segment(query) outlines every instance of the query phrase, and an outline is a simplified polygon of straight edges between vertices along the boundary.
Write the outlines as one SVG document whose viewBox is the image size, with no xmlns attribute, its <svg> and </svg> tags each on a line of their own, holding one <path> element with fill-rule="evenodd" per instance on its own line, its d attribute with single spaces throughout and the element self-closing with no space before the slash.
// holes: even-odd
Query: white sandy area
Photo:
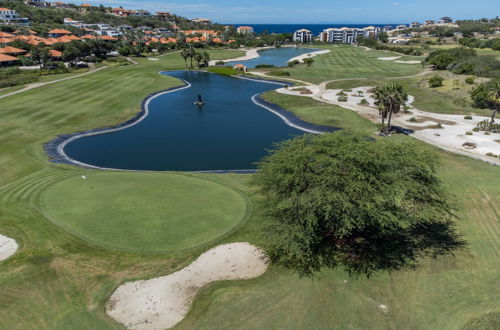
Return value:
<svg viewBox="0 0 500 330">
<path fill-rule="evenodd" d="M 15 240 L 6 236 L 0 234 L 0 261 L 2 261 L 8 258 L 14 254 L 17 250 L 18 249 L 18 245 Z"/>
<path fill-rule="evenodd" d="M 107 313 L 118 322 L 130 329 L 164 329 L 172 327 L 182 320 L 188 312 L 196 294 L 202 287 L 214 281 L 248 279 L 257 277 L 263 274 L 267 268 L 267 258 L 262 250 L 248 243 L 239 242 L 220 245 L 204 253 L 188 266 L 172 274 L 148 280 L 143 280 L 125 283 L 114 292 L 107 304 Z"/>
<path fill-rule="evenodd" d="M 476 132 L 472 131 L 479 121 L 489 120 L 489 117 L 477 116 L 472 116 L 472 120 L 464 119 L 464 115 L 458 115 L 438 114 L 419 110 L 411 107 L 409 114 L 401 112 L 393 117 L 392 125 L 408 128 L 414 130 L 411 136 L 449 151 L 468 156 L 495 164 L 500 165 L 500 159 L 485 155 L 489 153 L 500 156 L 500 143 L 495 141 L 500 139 L 500 134 L 494 133 L 487 135 L 482 132 Z M 348 97 L 348 102 L 339 102 L 337 93 L 341 91 L 328 89 L 323 92 L 314 86 L 296 86 L 288 89 L 277 89 L 278 93 L 310 97 L 316 100 L 340 106 L 354 111 L 374 122 L 380 122 L 379 112 L 374 103 L 375 101 L 372 94 L 367 91 L 374 87 L 368 86 L 355 88 L 346 93 Z M 300 94 L 300 90 L 295 89 L 307 88 L 314 94 Z M 471 149 L 463 144 L 468 142 L 475 144 L 475 148 Z M 410 95 L 408 103 L 410 107 L 414 101 L 414 97 Z M 368 100 L 368 105 L 359 105 L 362 99 Z M 442 128 L 430 127 L 441 124 Z M 414 117 L 418 122 L 408 121 Z M 363 96 L 357 95 L 360 90 Z M 473 132 L 468 136 L 466 132 Z"/>
<path fill-rule="evenodd" d="M 151 57 L 147 58 L 148 60 L 153 61 L 157 61 L 160 59 L 158 58 L 152 58 Z"/>
<path fill-rule="evenodd" d="M 222 62 L 226 63 L 231 62 L 244 61 L 254 59 L 259 57 L 260 56 L 258 52 L 258 51 L 273 48 L 275 47 L 260 47 L 262 48 L 257 48 L 247 49 L 245 55 L 241 57 L 223 60 L 211 60 L 209 63 L 210 66 L 216 65 L 217 62 Z"/>
<path fill-rule="evenodd" d="M 297 60 L 302 63 L 304 59 L 328 53 L 331 51 L 327 49 L 324 50 L 320 50 L 308 53 L 303 54 L 292 58 L 287 61 L 289 62 Z"/>
<path fill-rule="evenodd" d="M 394 61 L 395 63 L 406 64 L 420 64 L 423 62 L 416 60 L 410 60 L 408 61 Z"/>
<path fill-rule="evenodd" d="M 403 56 L 394 56 L 392 57 L 382 57 L 378 58 L 378 60 L 387 61 L 393 61 L 398 59 L 402 57 Z"/>
</svg>

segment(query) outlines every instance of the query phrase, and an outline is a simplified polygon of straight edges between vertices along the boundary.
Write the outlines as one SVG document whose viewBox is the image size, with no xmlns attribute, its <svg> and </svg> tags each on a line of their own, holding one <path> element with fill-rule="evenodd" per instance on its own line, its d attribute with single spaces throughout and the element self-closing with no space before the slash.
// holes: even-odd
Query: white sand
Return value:
<svg viewBox="0 0 500 330">
<path fill-rule="evenodd" d="M 2 261 L 8 258 L 14 254 L 17 250 L 18 249 L 18 245 L 15 240 L 6 236 L 4 236 L 0 234 L 0 261 Z"/>
<path fill-rule="evenodd" d="M 216 65 L 217 62 L 222 62 L 226 63 L 231 62 L 244 61 L 254 59 L 259 57 L 260 56 L 258 52 L 258 51 L 273 48 L 275 47 L 260 47 L 262 48 L 257 48 L 247 49 L 246 51 L 246 55 L 245 55 L 241 57 L 223 60 L 211 60 L 209 63 L 210 66 Z"/>
<path fill-rule="evenodd" d="M 478 159 L 494 164 L 500 165 L 500 158 L 495 158 L 485 155 L 488 153 L 492 153 L 496 155 L 500 155 L 500 143 L 495 141 L 500 139 L 500 134 L 495 134 L 485 135 L 484 132 L 473 132 L 472 135 L 466 135 L 466 132 L 471 132 L 478 122 L 490 119 L 487 117 L 477 116 L 473 116 L 471 120 L 464 119 L 464 115 L 456 115 L 438 114 L 419 110 L 415 108 L 411 108 L 410 113 L 400 113 L 394 116 L 391 123 L 396 126 L 404 127 L 415 130 L 411 136 L 446 150 Z M 379 114 L 375 105 L 373 95 L 367 91 L 373 87 L 369 86 L 354 88 L 351 92 L 347 92 L 348 98 L 348 102 L 339 102 L 337 94 L 340 90 L 319 89 L 314 86 L 301 86 L 310 90 L 314 94 L 302 94 L 298 91 L 293 91 L 297 86 L 288 90 L 284 88 L 277 90 L 279 93 L 286 94 L 310 97 L 316 100 L 336 105 L 355 111 L 362 116 L 374 122 L 380 122 Z M 475 149 L 468 149 L 462 145 L 467 142 L 476 144 Z M 359 104 L 362 99 L 366 99 L 370 106 L 363 106 Z M 408 103 L 410 107 L 414 101 L 414 97 L 410 95 Z M 422 122 L 410 122 L 409 119 L 414 117 Z M 440 123 L 443 128 L 430 128 Z M 357 93 L 360 90 L 364 95 L 360 98 Z"/>
<path fill-rule="evenodd" d="M 378 58 L 378 60 L 387 61 L 393 61 L 398 59 L 402 57 L 403 56 L 395 56 L 393 57 L 382 57 Z"/>
<path fill-rule="evenodd" d="M 320 51 L 316 51 L 308 53 L 303 54 L 292 58 L 287 61 L 289 62 L 297 60 L 300 62 L 304 62 L 302 61 L 306 58 L 314 57 L 320 55 L 325 54 L 330 52 L 330 50 L 318 50 Z"/>
<path fill-rule="evenodd" d="M 407 61 L 394 61 L 394 63 L 407 64 L 421 64 L 422 62 L 423 61 L 414 60 L 411 60 Z"/>
<path fill-rule="evenodd" d="M 202 287 L 214 281 L 246 279 L 254 278 L 263 274 L 267 268 L 267 260 L 262 250 L 248 243 L 231 243 L 218 246 L 202 254 L 190 265 L 170 275 L 148 280 L 129 282 L 122 285 L 114 292 L 107 304 L 107 313 L 118 322 L 130 329 L 163 329 L 172 327 L 182 320 L 189 310 L 195 295 Z"/>
<path fill-rule="evenodd" d="M 146 59 L 149 59 L 147 60 L 154 61 L 159 61 L 159 58 L 152 58 L 150 57 Z"/>
</svg>

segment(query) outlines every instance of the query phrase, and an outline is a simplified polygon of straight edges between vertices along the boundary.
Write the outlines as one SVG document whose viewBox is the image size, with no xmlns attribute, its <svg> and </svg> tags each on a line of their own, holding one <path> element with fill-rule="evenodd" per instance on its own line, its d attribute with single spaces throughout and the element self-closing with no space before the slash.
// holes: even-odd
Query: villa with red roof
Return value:
<svg viewBox="0 0 500 330">
<path fill-rule="evenodd" d="M 237 28 L 237 32 L 240 34 L 250 34 L 254 33 L 254 31 L 253 27 L 249 26 L 241 26 Z"/>
</svg>

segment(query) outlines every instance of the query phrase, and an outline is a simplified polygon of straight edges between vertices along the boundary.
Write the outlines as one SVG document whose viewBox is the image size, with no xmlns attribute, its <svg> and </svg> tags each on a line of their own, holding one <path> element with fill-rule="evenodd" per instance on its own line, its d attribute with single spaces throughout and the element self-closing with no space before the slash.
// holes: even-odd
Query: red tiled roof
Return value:
<svg viewBox="0 0 500 330">
<path fill-rule="evenodd" d="M 118 39 L 111 36 L 101 36 L 100 38 L 101 40 L 114 41 L 118 40 Z"/>
<path fill-rule="evenodd" d="M 50 49 L 52 50 L 49 50 L 50 55 L 53 57 L 60 57 L 62 56 L 62 52 L 56 50 Z"/>
<path fill-rule="evenodd" d="M 26 50 L 13 47 L 9 46 L 7 46 L 3 48 L 0 48 L 0 53 L 7 54 L 22 54 L 27 52 Z"/>
<path fill-rule="evenodd" d="M 50 31 L 47 33 L 52 34 L 69 34 L 67 35 L 71 34 L 71 32 L 63 29 L 55 29 Z"/>
<path fill-rule="evenodd" d="M 0 31 L 0 38 L 9 38 L 14 36 L 14 35 L 4 32 Z"/>
<path fill-rule="evenodd" d="M 4 54 L 0 54 L 0 62 L 5 62 L 16 61 L 19 60 L 15 57 L 8 55 Z"/>
</svg>

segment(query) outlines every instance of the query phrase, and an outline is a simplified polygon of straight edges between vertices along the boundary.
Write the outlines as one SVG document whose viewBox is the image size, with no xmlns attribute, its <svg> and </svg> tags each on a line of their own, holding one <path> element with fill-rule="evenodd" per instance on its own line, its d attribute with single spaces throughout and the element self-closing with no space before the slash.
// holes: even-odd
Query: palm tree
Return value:
<svg viewBox="0 0 500 330">
<path fill-rule="evenodd" d="M 203 60 L 203 56 L 202 53 L 195 52 L 194 57 L 195 60 L 197 64 L 198 68 L 200 68 L 201 61 Z"/>
<path fill-rule="evenodd" d="M 210 56 L 208 52 L 204 51 L 202 54 L 202 60 L 205 67 L 208 67 L 209 65 L 210 60 Z"/>
<path fill-rule="evenodd" d="M 182 58 L 183 58 L 185 62 L 185 66 L 187 67 L 187 59 L 190 55 L 189 50 L 187 49 L 183 49 L 180 54 Z"/>
<path fill-rule="evenodd" d="M 390 85 L 378 86 L 375 90 L 375 98 L 376 102 L 375 104 L 379 106 L 380 113 L 382 118 L 382 125 L 386 117 L 388 117 L 387 125 L 385 128 L 385 134 L 388 135 L 391 129 L 391 121 L 393 113 L 398 113 L 408 100 L 408 94 L 404 90 L 402 86 L 398 84 L 388 84 Z"/>
<path fill-rule="evenodd" d="M 492 114 L 490 122 L 491 124 L 495 123 L 495 118 L 496 114 L 500 109 L 500 79 L 497 79 L 493 81 L 492 80 L 490 90 L 488 94 L 489 102 L 491 106 L 490 107 Z"/>
<path fill-rule="evenodd" d="M 188 50 L 189 56 L 191 63 L 191 69 L 193 66 L 193 59 L 196 55 L 196 52 L 192 47 L 191 45 Z"/>
</svg>

